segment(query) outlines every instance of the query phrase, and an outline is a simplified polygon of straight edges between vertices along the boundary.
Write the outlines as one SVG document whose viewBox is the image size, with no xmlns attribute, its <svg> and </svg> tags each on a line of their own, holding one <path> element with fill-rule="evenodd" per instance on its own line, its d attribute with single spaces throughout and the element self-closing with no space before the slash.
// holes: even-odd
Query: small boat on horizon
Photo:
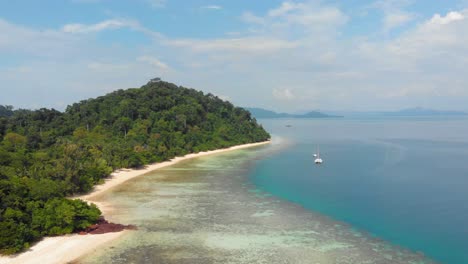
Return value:
<svg viewBox="0 0 468 264">
<path fill-rule="evenodd" d="M 318 146 L 317 149 L 317 154 L 312 155 L 316 158 L 314 161 L 316 165 L 319 165 L 323 163 L 323 161 L 320 157 L 320 151 Z"/>
</svg>

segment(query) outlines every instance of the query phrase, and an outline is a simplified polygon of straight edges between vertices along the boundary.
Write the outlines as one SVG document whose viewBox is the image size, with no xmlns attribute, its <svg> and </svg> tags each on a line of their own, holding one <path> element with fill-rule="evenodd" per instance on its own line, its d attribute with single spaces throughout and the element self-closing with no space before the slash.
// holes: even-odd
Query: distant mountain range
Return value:
<svg viewBox="0 0 468 264">
<path fill-rule="evenodd" d="M 420 107 L 416 107 L 414 108 L 410 108 L 397 111 L 386 111 L 364 112 L 332 112 L 335 114 L 345 115 L 349 117 L 415 117 L 446 116 L 467 116 L 468 113 L 460 111 L 440 110 L 429 109 Z"/>
<path fill-rule="evenodd" d="M 428 109 L 417 107 L 415 108 L 403 109 L 403 110 L 392 112 L 382 112 L 381 114 L 389 116 L 461 116 L 468 115 L 468 113 L 460 111 L 447 111 Z"/>
<path fill-rule="evenodd" d="M 252 113 L 253 116 L 258 119 L 263 118 L 339 118 L 344 116 L 342 116 L 325 114 L 317 111 L 311 111 L 304 114 L 279 113 L 261 108 L 244 108 L 247 110 Z"/>
<path fill-rule="evenodd" d="M 258 119 L 265 118 L 263 119 L 286 118 L 340 118 L 344 116 L 349 117 L 370 117 L 374 118 L 383 117 L 411 117 L 452 116 L 468 116 L 467 112 L 460 111 L 440 110 L 429 109 L 420 107 L 416 107 L 414 108 L 410 108 L 397 111 L 378 111 L 360 112 L 330 111 L 326 114 L 318 111 L 312 111 L 304 113 L 280 113 L 273 111 L 261 108 L 244 108 L 253 114 L 252 115 Z"/>
</svg>

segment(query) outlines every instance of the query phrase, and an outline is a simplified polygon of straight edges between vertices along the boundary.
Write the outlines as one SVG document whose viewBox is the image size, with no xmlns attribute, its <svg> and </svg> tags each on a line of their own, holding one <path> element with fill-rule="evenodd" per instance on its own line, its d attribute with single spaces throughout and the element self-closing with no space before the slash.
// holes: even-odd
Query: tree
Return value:
<svg viewBox="0 0 468 264">
<path fill-rule="evenodd" d="M 11 145 L 14 148 L 15 152 L 18 148 L 23 147 L 27 140 L 26 137 L 16 133 L 12 132 L 8 133 L 4 136 L 4 141 L 5 141 Z"/>
<path fill-rule="evenodd" d="M 0 105 L 0 117 L 8 117 L 13 115 L 13 106 L 9 105 Z"/>
<path fill-rule="evenodd" d="M 130 118 L 126 117 L 121 117 L 116 121 L 114 125 L 118 130 L 123 132 L 125 139 L 127 136 L 127 134 L 131 126 L 132 122 L 132 121 Z"/>
</svg>

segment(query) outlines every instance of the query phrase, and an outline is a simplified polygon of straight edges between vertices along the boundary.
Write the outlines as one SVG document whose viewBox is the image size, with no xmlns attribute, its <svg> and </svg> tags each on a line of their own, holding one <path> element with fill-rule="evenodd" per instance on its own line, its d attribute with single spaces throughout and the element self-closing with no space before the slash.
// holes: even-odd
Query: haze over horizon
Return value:
<svg viewBox="0 0 468 264">
<path fill-rule="evenodd" d="M 307 1 L 238 1 L 216 0 L 207 1 L 157 0 L 113 1 L 103 0 L 29 1 L 22 0 L 12 1 L 0 0 L 0 77 L 2 95 L 0 103 L 23 108 L 53 107 L 62 110 L 69 104 L 85 99 L 102 95 L 115 90 L 141 86 L 155 76 L 167 81 L 212 93 L 237 105 L 266 108 L 280 112 L 295 112 L 315 109 L 341 111 L 390 111 L 419 106 L 434 109 L 468 111 L 468 77 L 465 72 L 468 62 L 468 0 L 430 1 L 415 0 Z"/>
</svg>

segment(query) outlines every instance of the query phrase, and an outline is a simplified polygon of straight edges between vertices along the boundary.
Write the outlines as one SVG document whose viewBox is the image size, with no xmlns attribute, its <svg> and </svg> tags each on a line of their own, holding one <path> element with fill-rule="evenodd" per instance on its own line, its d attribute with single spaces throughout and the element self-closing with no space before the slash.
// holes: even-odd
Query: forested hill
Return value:
<svg viewBox="0 0 468 264">
<path fill-rule="evenodd" d="M 90 206 L 81 201 L 65 199 L 69 195 L 91 191 L 94 184 L 99 183 L 115 169 L 126 167 L 138 167 L 145 164 L 167 160 L 173 157 L 189 153 L 217 149 L 245 143 L 257 142 L 269 139 L 269 134 L 259 125 L 249 112 L 220 99 L 213 95 L 163 82 L 149 84 L 137 89 L 119 90 L 98 98 L 82 101 L 68 107 L 64 113 L 52 109 L 26 110 L 16 110 L 12 111 L 11 107 L 0 107 L 4 113 L 0 118 L 0 254 L 10 254 L 22 250 L 41 237 L 47 235 L 58 235 L 72 232 L 85 228 L 98 219 L 100 212 L 95 206 Z"/>
</svg>

